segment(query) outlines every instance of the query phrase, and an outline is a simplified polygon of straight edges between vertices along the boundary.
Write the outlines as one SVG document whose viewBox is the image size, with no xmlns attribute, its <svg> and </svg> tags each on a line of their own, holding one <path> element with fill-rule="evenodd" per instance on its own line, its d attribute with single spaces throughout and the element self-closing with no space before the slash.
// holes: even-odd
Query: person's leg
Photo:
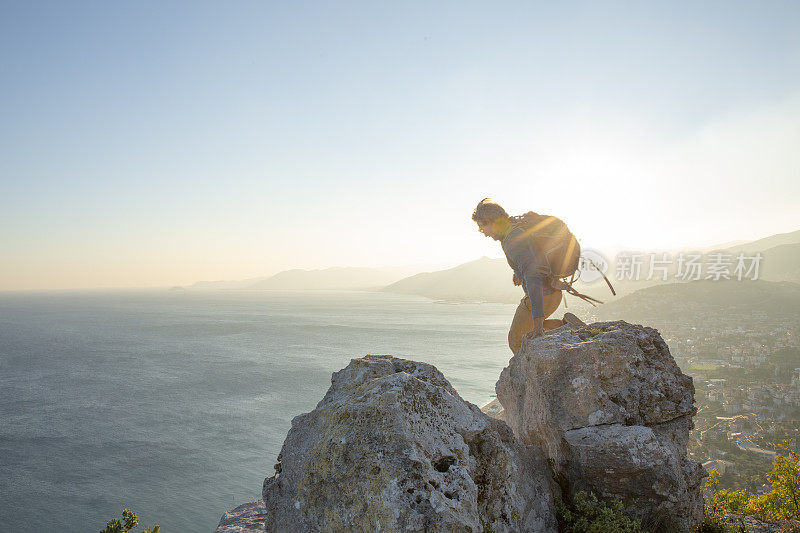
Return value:
<svg viewBox="0 0 800 533">
<path fill-rule="evenodd" d="M 521 346 L 522 337 L 533 329 L 533 322 L 531 314 L 531 306 L 529 298 L 526 296 L 520 300 L 509 330 L 508 339 L 509 346 L 512 352 L 516 354 Z M 556 311 L 562 300 L 562 291 L 557 290 L 552 293 L 544 295 L 543 299 L 545 318 L 551 315 Z M 564 322 L 558 318 L 557 319 L 544 320 L 544 330 L 546 331 L 560 327 Z"/>
<path fill-rule="evenodd" d="M 522 338 L 525 334 L 533 329 L 533 322 L 531 312 L 530 301 L 527 294 L 520 302 L 517 308 L 508 333 L 508 342 L 512 353 L 516 354 L 520 350 Z"/>
<path fill-rule="evenodd" d="M 548 317 L 554 313 L 561 303 L 563 295 L 561 290 L 557 290 L 552 293 L 544 295 L 544 309 L 545 317 Z M 544 330 L 547 331 L 560 327 L 565 323 L 560 319 L 546 319 L 544 322 Z"/>
</svg>

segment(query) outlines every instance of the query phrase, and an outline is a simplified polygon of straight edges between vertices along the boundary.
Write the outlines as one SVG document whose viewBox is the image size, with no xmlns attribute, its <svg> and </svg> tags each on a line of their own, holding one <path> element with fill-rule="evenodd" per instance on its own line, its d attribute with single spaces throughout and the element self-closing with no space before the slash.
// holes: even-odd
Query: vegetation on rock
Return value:
<svg viewBox="0 0 800 533">
<path fill-rule="evenodd" d="M 113 519 L 107 523 L 106 528 L 99 533 L 126 533 L 138 525 L 139 519 L 137 515 L 128 509 L 124 509 L 122 514 L 123 520 Z M 151 531 L 145 530 L 141 533 L 160 533 L 160 526 L 155 525 Z"/>
<path fill-rule="evenodd" d="M 713 469 L 705 486 L 715 491 L 706 509 L 707 516 L 721 522 L 724 515 L 735 515 L 741 517 L 755 515 L 765 521 L 790 520 L 800 520 L 800 454 L 792 449 L 785 441 L 780 447 L 789 455 L 776 455 L 773 461 L 773 469 L 765 475 L 773 487 L 771 491 L 758 495 L 750 494 L 747 489 L 737 490 L 717 489 L 719 482 L 719 473 Z"/>
<path fill-rule="evenodd" d="M 571 505 L 566 504 L 556 497 L 556 505 L 560 528 L 564 533 L 639 533 L 643 531 L 639 520 L 628 517 L 624 512 L 622 502 L 618 500 L 607 502 L 601 501 L 593 494 L 580 491 L 575 496 Z"/>
</svg>

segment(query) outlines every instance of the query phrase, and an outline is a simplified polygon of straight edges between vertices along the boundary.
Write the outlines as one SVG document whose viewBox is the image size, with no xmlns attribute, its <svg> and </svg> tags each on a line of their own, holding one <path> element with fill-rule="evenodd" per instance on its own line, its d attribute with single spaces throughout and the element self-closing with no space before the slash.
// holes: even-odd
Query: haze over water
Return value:
<svg viewBox="0 0 800 533">
<path fill-rule="evenodd" d="M 480 405 L 491 399 L 496 380 L 511 355 L 506 344 L 507 328 L 515 307 L 501 304 L 438 304 L 425 298 L 368 292 L 180 291 L 74 291 L 0 294 L 0 500 L 0 522 L 3 530 L 99 531 L 126 506 L 138 513 L 145 528 L 158 523 L 165 532 L 214 530 L 222 513 L 238 504 L 259 498 L 262 480 L 269 475 L 293 416 L 312 410 L 329 386 L 331 373 L 367 353 L 384 353 L 436 364 L 465 399 Z"/>
</svg>

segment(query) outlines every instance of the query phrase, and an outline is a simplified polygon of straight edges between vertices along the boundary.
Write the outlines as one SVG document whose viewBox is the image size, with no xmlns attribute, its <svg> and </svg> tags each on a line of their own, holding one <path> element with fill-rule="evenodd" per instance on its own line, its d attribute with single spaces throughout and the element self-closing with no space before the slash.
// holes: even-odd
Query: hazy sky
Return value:
<svg viewBox="0 0 800 533">
<path fill-rule="evenodd" d="M 453 265 L 485 255 L 500 256 L 499 245 L 479 235 L 469 215 L 482 197 L 493 197 L 513 214 L 531 210 L 561 216 L 586 248 L 620 244 L 641 249 L 704 245 L 800 230 L 800 2 L 333 2 L 33 2 L 1 0 L 0 17 L 0 290 L 188 284 L 201 279 L 238 279 L 271 274 L 283 269 L 418 264 Z"/>
</svg>

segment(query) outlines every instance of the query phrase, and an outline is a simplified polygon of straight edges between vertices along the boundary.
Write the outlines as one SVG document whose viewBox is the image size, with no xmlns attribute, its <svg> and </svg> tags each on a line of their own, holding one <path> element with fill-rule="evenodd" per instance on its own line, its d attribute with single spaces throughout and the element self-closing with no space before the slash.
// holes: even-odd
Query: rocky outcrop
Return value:
<svg viewBox="0 0 800 533">
<path fill-rule="evenodd" d="M 331 388 L 313 411 L 295 418 L 281 451 L 274 476 L 266 479 L 263 488 L 263 528 L 270 531 L 556 531 L 549 468 L 540 450 L 517 442 L 507 425 L 482 413 L 477 407 L 463 400 L 435 366 L 387 356 L 364 356 L 333 375 Z"/>
<path fill-rule="evenodd" d="M 558 477 L 567 491 L 591 490 L 600 497 L 622 499 L 628 513 L 640 517 L 649 527 L 669 526 L 687 529 L 703 519 L 703 502 L 700 489 L 705 473 L 700 465 L 687 458 L 686 445 L 696 409 L 693 404 L 694 390 L 692 379 L 681 372 L 660 335 L 654 329 L 618 321 L 597 323 L 581 328 L 565 326 L 534 339 L 527 339 L 502 373 L 496 387 L 504 418 L 522 442 L 542 448 L 552 461 Z"/>
<path fill-rule="evenodd" d="M 257 500 L 257 501 L 245 503 L 225 513 L 221 519 L 215 533 L 261 533 L 265 532 L 265 516 L 266 514 L 263 500 Z"/>
<path fill-rule="evenodd" d="M 224 514 L 216 533 L 253 533 L 257 531 L 434 531 L 555 532 L 554 491 L 566 496 L 587 489 L 604 499 L 622 499 L 628 513 L 640 517 L 650 531 L 688 529 L 703 518 L 703 501 L 699 488 L 705 475 L 700 465 L 687 459 L 686 446 L 694 412 L 692 379 L 681 373 L 656 329 L 620 322 L 600 322 L 581 328 L 565 326 L 532 340 L 527 339 L 497 381 L 497 399 L 484 407 L 486 413 L 462 399 L 440 372 L 432 365 L 386 356 L 365 356 L 333 374 L 331 387 L 313 411 L 294 418 L 272 475 L 264 481 L 261 501 L 245 504 Z"/>
</svg>

